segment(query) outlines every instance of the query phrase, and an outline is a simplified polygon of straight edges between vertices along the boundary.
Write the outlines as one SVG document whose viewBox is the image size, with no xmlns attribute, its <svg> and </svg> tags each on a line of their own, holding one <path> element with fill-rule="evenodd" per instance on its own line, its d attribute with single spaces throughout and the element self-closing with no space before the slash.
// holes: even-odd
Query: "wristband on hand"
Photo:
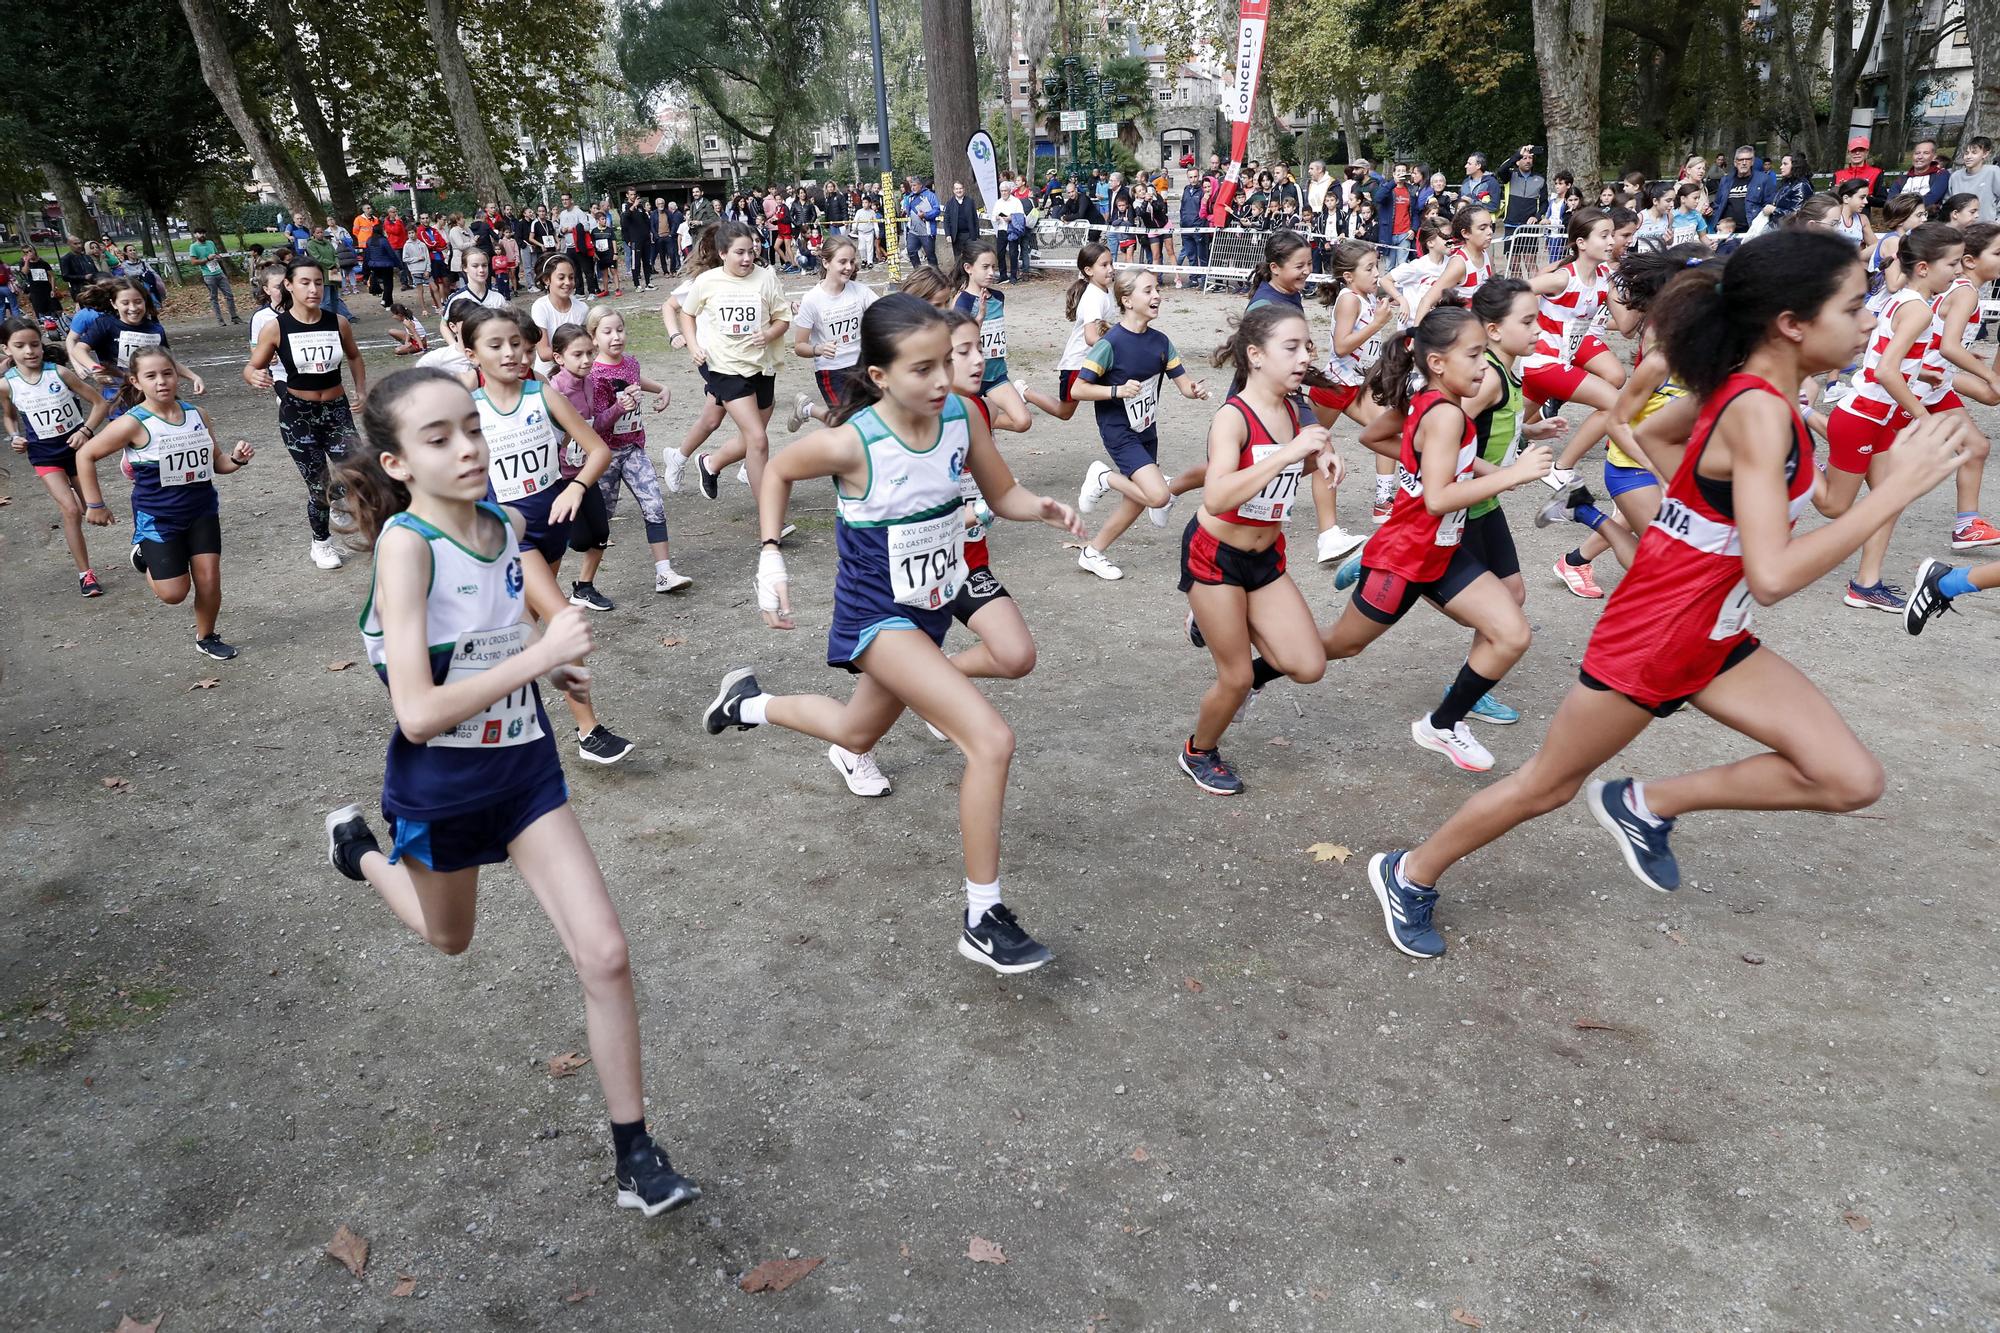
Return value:
<svg viewBox="0 0 2000 1333">
<path fill-rule="evenodd" d="M 589 483 L 583 483 L 579 477 L 573 477 L 565 478 L 565 484 L 571 484 L 576 485 L 587 491 L 590 485 Z"/>
<path fill-rule="evenodd" d="M 100 503 L 86 503 L 86 508 L 92 510 L 102 510 L 108 507 L 104 504 Z"/>
</svg>

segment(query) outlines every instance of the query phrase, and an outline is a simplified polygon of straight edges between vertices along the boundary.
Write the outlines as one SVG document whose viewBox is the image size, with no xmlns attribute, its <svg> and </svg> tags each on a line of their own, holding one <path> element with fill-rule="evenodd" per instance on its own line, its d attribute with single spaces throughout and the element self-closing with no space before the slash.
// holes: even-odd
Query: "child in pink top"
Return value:
<svg viewBox="0 0 2000 1333">
<path fill-rule="evenodd" d="M 621 315 L 606 305 L 591 308 L 584 325 L 595 351 L 587 373 L 588 402 L 584 412 L 611 446 L 612 463 L 598 483 L 608 517 L 616 511 L 621 481 L 639 504 L 656 567 L 655 593 L 677 592 L 691 586 L 692 579 L 672 570 L 662 488 L 645 446 L 645 432 L 638 394 L 654 393 L 653 411 L 664 411 L 671 398 L 667 388 L 644 377 L 638 361 L 626 353 L 627 332 Z M 590 583 L 602 558 L 601 549 L 586 554 L 582 578 Z"/>
</svg>

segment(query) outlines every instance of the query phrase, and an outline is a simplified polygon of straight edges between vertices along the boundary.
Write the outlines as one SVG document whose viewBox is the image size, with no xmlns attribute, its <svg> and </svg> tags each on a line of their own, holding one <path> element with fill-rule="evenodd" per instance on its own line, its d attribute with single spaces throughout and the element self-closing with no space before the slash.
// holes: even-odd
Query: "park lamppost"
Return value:
<svg viewBox="0 0 2000 1333">
<path fill-rule="evenodd" d="M 1116 163 L 1099 131 L 1104 103 L 1118 92 L 1114 81 L 1106 79 L 1075 56 L 1064 56 L 1055 72 L 1043 77 L 1043 88 L 1050 101 L 1058 105 L 1060 130 L 1068 136 L 1070 160 L 1067 179 L 1081 183 L 1097 170 L 1109 170 Z"/>
</svg>

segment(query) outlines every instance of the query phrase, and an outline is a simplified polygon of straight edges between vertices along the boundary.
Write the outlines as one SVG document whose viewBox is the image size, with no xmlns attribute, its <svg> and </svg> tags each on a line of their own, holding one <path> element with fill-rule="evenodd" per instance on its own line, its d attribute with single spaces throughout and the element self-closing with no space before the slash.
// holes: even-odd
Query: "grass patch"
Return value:
<svg viewBox="0 0 2000 1333">
<path fill-rule="evenodd" d="M 0 1047 L 15 1065 L 48 1066 L 64 1062 L 97 1035 L 129 1029 L 155 1019 L 187 992 L 166 982 L 122 983 L 100 976 L 58 978 L 41 994 L 21 998 L 0 1011 L 0 1022 L 6 1029 L 6 1047 Z"/>
</svg>

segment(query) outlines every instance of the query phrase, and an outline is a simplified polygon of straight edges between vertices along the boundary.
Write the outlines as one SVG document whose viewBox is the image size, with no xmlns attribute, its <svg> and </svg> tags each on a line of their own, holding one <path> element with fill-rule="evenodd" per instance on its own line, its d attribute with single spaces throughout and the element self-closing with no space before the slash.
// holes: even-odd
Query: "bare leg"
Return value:
<svg viewBox="0 0 2000 1333">
<path fill-rule="evenodd" d="M 65 473 L 53 472 L 41 476 L 45 486 L 58 509 L 65 543 L 78 573 L 86 572 L 90 567 L 83 529 L 84 507 L 75 483 Z"/>
<path fill-rule="evenodd" d="M 1217 679 L 1203 695 L 1191 740 L 1197 749 L 1214 749 L 1252 686 L 1252 641 L 1270 664 L 1300 684 L 1311 684 L 1323 677 L 1325 662 L 1309 605 L 1290 578 L 1282 578 L 1250 594 L 1235 586 L 1195 584 L 1187 596 L 1216 665 Z"/>
<path fill-rule="evenodd" d="M 1617 400 L 1617 389 L 1596 375 L 1589 375 L 1581 383 L 1569 401 L 1585 404 L 1594 409 L 1565 444 L 1558 458 L 1557 467 L 1573 470 L 1594 445 L 1606 437 L 1613 420 L 1611 409 Z"/>
<path fill-rule="evenodd" d="M 197 554 L 192 558 L 191 569 L 193 583 L 195 628 L 197 639 L 215 634 L 221 601 L 220 558 L 218 554 Z"/>
<path fill-rule="evenodd" d="M 469 946 L 475 929 L 478 867 L 470 867 L 442 874 L 407 858 L 392 865 L 381 851 L 369 851 L 362 854 L 359 866 L 365 878 L 400 921 L 429 945 L 448 955 L 462 954 Z"/>
<path fill-rule="evenodd" d="M 531 613 L 544 624 L 568 606 L 567 596 L 562 592 L 552 569 L 538 550 L 524 550 L 519 553 L 524 575 L 526 599 Z M 564 697 L 579 733 L 587 735 L 597 726 L 598 720 L 590 700 L 565 693 Z"/>
</svg>

